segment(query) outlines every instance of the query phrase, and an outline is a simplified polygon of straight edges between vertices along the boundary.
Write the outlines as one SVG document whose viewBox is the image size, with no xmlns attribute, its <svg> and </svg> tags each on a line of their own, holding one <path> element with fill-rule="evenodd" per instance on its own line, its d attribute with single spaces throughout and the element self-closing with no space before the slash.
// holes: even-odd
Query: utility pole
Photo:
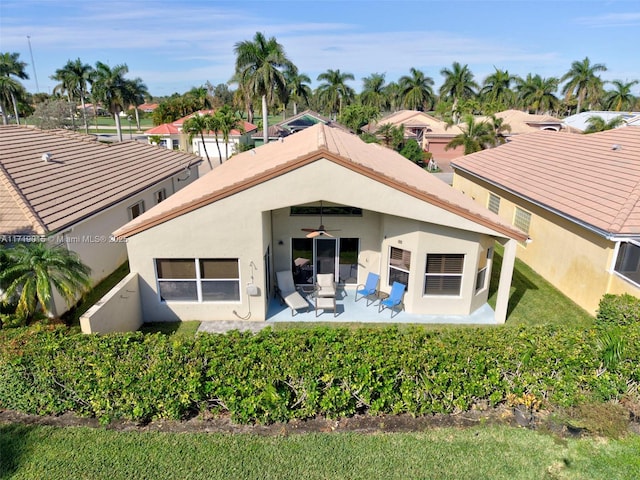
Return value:
<svg viewBox="0 0 640 480">
<path fill-rule="evenodd" d="M 27 36 L 31 60 L 34 73 L 34 77 L 36 86 L 36 92 L 34 93 L 39 93 L 40 91 L 38 83 L 38 79 L 37 77 L 35 64 L 33 56 L 31 44 L 30 40 L 30 36 Z"/>
</svg>

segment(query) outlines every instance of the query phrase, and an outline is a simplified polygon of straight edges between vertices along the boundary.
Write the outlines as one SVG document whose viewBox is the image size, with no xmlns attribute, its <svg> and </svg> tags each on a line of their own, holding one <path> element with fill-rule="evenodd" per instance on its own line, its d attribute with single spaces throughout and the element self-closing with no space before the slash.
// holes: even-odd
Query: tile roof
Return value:
<svg viewBox="0 0 640 480">
<path fill-rule="evenodd" d="M 42 234 L 65 228 L 158 182 L 180 172 L 189 164 L 199 163 L 203 160 L 197 156 L 133 141 L 108 144 L 97 142 L 95 137 L 62 130 L 44 130 L 14 125 L 0 127 L 0 233 L 35 233 Z M 45 153 L 50 155 L 49 161 L 45 161 Z"/>
<path fill-rule="evenodd" d="M 455 125 L 449 126 L 443 121 L 423 112 L 411 110 L 400 110 L 384 117 L 377 122 L 373 122 L 363 127 L 362 130 L 373 134 L 382 125 L 389 123 L 398 126 L 402 124 L 407 128 L 426 128 L 425 135 L 433 135 L 453 137 L 461 133 L 460 128 Z"/>
<path fill-rule="evenodd" d="M 151 128 L 145 131 L 145 135 L 165 135 L 180 134 L 179 128 L 174 125 L 170 123 L 166 123 Z"/>
<path fill-rule="evenodd" d="M 494 117 L 504 119 L 504 123 L 509 125 L 512 129 L 506 134 L 516 134 L 529 133 L 544 129 L 546 127 L 550 127 L 559 130 L 562 126 L 562 120 L 548 115 L 531 114 L 518 110 L 511 109 L 496 113 Z M 477 117 L 478 121 L 489 120 L 488 116 Z"/>
<path fill-rule="evenodd" d="M 479 152 L 456 159 L 452 164 L 454 168 L 480 178 L 586 226 L 603 235 L 640 235 L 640 127 L 628 126 L 603 132 L 585 135 L 559 132 L 544 131 L 512 137 L 511 141 L 499 147 Z"/>
<path fill-rule="evenodd" d="M 637 117 L 640 116 L 640 112 L 608 111 L 585 111 L 566 117 L 562 122 L 567 126 L 573 128 L 579 131 L 583 131 L 587 129 L 589 124 L 589 119 L 594 116 L 602 118 L 606 123 L 618 117 L 622 117 L 625 122 L 637 122 Z"/>
<path fill-rule="evenodd" d="M 161 203 L 130 222 L 114 233 L 119 236 L 128 237 L 200 207 L 205 206 L 301 167 L 320 159 L 326 159 L 381 183 L 449 211 L 512 238 L 524 240 L 526 236 L 496 215 L 392 150 L 376 144 L 367 144 L 357 136 L 338 128 L 317 124 L 288 137 L 282 141 L 269 143 L 247 152 L 240 153 Z"/>
</svg>

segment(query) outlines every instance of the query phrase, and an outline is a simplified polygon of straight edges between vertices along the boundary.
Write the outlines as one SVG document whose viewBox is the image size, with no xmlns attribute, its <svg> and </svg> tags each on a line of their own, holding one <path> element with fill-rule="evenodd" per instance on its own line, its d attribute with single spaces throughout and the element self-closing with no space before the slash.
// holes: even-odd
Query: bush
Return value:
<svg viewBox="0 0 640 480">
<path fill-rule="evenodd" d="M 640 324 L 640 299 L 628 294 L 619 295 L 605 294 L 600 301 L 596 319 L 596 324 L 601 325 L 617 325 L 621 326 L 635 324 Z"/>
<path fill-rule="evenodd" d="M 354 329 L 264 330 L 257 334 L 233 332 L 226 335 L 202 335 L 186 339 L 154 334 L 70 335 L 60 328 L 0 330 L 0 407 L 36 414 L 61 414 L 67 412 L 96 417 L 105 422 L 120 418 L 143 422 L 159 418 L 182 419 L 196 412 L 228 413 L 234 421 L 242 423 L 267 423 L 324 416 L 334 418 L 358 413 L 415 415 L 469 411 L 477 402 L 494 406 L 516 395 L 537 398 L 547 404 L 568 408 L 589 401 L 619 400 L 629 393 L 629 386 L 640 383 L 640 326 L 626 327 L 623 332 L 627 342 L 623 356 L 606 368 L 597 350 L 602 329 L 583 330 L 547 326 L 530 328 L 462 328 L 439 331 L 416 328 Z"/>
</svg>

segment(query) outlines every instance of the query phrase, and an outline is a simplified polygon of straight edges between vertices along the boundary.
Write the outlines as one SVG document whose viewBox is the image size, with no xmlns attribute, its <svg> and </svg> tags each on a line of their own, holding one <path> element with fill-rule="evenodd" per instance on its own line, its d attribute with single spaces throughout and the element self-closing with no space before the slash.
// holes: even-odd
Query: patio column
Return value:
<svg viewBox="0 0 640 480">
<path fill-rule="evenodd" d="M 517 241 L 512 239 L 508 239 L 504 246 L 504 252 L 496 301 L 495 316 L 496 323 L 500 324 L 504 324 L 506 320 L 511 285 L 516 254 Z"/>
</svg>

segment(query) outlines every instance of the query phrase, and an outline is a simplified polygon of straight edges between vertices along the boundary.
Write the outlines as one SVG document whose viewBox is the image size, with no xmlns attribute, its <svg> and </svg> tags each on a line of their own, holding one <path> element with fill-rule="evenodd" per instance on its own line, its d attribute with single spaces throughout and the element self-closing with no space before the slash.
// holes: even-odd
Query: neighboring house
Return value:
<svg viewBox="0 0 640 480">
<path fill-rule="evenodd" d="M 548 115 L 530 114 L 527 112 L 513 109 L 495 113 L 495 118 L 503 120 L 503 125 L 509 125 L 510 129 L 504 132 L 505 137 L 521 134 L 535 132 L 541 130 L 561 131 L 568 129 L 563 124 L 562 120 Z M 476 117 L 476 121 L 491 121 L 489 116 Z"/>
<path fill-rule="evenodd" d="M 220 153 L 216 142 L 216 134 L 212 131 L 204 133 L 204 146 L 201 135 L 195 135 L 190 144 L 188 137 L 182 130 L 184 122 L 195 115 L 215 114 L 215 110 L 201 110 L 170 123 L 159 125 L 144 132 L 148 139 L 151 136 L 161 136 L 160 146 L 170 149 L 193 152 L 203 158 L 209 157 L 213 167 L 225 161 L 227 150 L 230 157 L 240 150 L 239 144 L 251 145 L 251 135 L 258 130 L 258 127 L 243 120 L 243 129 L 234 129 L 230 132 L 228 148 L 227 149 L 221 133 L 217 134 L 218 144 L 220 148 Z M 202 173 L 211 169 L 205 161 L 201 167 Z"/>
<path fill-rule="evenodd" d="M 320 123 L 327 125 L 336 126 L 348 130 L 329 118 L 321 115 L 314 111 L 310 110 L 306 110 L 300 113 L 268 127 L 268 142 L 277 141 L 292 134 Z M 253 144 L 257 147 L 264 144 L 263 131 L 258 131 L 252 134 Z"/>
<path fill-rule="evenodd" d="M 454 177 L 453 186 L 528 234 L 531 240 L 518 246 L 518 256 L 562 292 L 593 315 L 596 311 L 601 297 L 607 293 L 640 295 L 640 127 L 625 127 L 599 133 L 580 135 L 545 131 L 517 136 L 504 145 L 460 158 L 453 163 Z"/>
<path fill-rule="evenodd" d="M 600 111 L 583 111 L 583 112 L 566 117 L 563 121 L 564 125 L 572 128 L 581 132 L 585 131 L 589 125 L 589 119 L 592 117 L 600 117 L 607 123 L 616 118 L 621 117 L 624 122 L 621 126 L 629 125 L 634 126 L 640 125 L 640 112 L 634 112 Z"/>
<path fill-rule="evenodd" d="M 145 103 L 140 105 L 136 108 L 141 111 L 145 113 L 152 113 L 158 108 L 159 104 L 157 103 Z"/>
<path fill-rule="evenodd" d="M 354 289 L 371 271 L 380 274 L 380 290 L 388 292 L 394 280 L 408 285 L 403 305 L 407 313 L 465 315 L 486 307 L 495 242 L 506 245 L 494 321 L 505 322 L 516 244 L 527 239 L 523 233 L 392 150 L 373 144 L 366 144 L 355 135 L 338 128 L 317 124 L 291 136 L 237 155 L 164 202 L 114 232 L 118 238 L 125 238 L 132 275 L 124 283 L 140 293 L 142 319 L 149 321 L 199 320 L 206 321 L 238 319 L 250 311 L 252 320 L 267 320 L 268 302 L 274 297 L 275 271 L 291 270 L 300 285 L 311 286 L 318 273 L 333 273 L 338 282 Z M 309 238 L 304 227 L 318 227 L 322 220 L 330 234 Z"/>
<path fill-rule="evenodd" d="M 68 250 L 76 252 L 84 263 L 90 267 L 92 280 L 95 285 L 127 260 L 125 245 L 110 237 L 113 231 L 198 178 L 197 165 L 201 160 L 193 155 L 170 151 L 138 142 L 100 143 L 92 136 L 61 130 L 45 130 L 16 126 L 0 126 L 0 237 L 8 243 L 38 239 L 45 235 L 51 243 L 64 245 Z M 66 305 L 58 297 L 56 305 L 58 315 L 66 310 Z"/>
<path fill-rule="evenodd" d="M 458 147 L 447 150 L 446 147 L 452 139 L 463 132 L 457 125 L 448 126 L 446 122 L 440 120 L 426 113 L 412 110 L 400 110 L 389 115 L 376 122 L 371 123 L 363 127 L 363 131 L 375 135 L 381 126 L 387 124 L 404 127 L 405 132 L 404 139 L 415 139 L 421 146 L 423 150 L 432 154 L 432 158 L 443 172 L 448 173 L 452 171 L 449 165 L 452 160 L 464 155 L 464 148 Z"/>
</svg>

